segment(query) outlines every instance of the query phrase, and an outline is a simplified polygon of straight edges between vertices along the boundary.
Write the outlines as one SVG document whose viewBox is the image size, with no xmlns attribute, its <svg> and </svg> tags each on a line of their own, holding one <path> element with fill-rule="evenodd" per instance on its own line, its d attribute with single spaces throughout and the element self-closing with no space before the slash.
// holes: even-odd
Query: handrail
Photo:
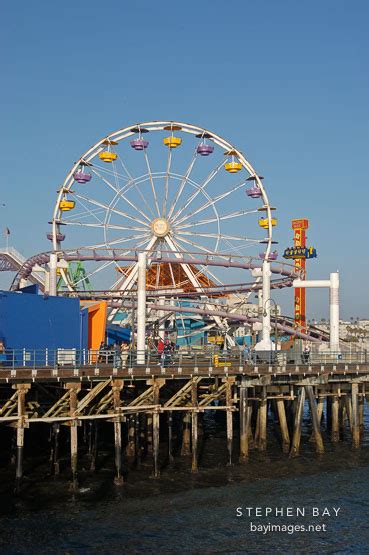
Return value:
<svg viewBox="0 0 369 555">
<path fill-rule="evenodd" d="M 300 350 L 272 351 L 249 351 L 245 349 L 234 350 L 227 352 L 212 347 L 203 349 L 183 349 L 158 353 L 156 349 L 140 351 L 130 349 L 122 351 L 118 348 L 109 348 L 100 350 L 67 348 L 51 349 L 6 349 L 0 353 L 0 374 L 2 369 L 13 369 L 30 368 L 34 369 L 47 368 L 70 368 L 93 367 L 130 368 L 138 366 L 187 367 L 239 367 L 262 364 L 269 364 L 281 366 L 298 365 L 305 366 L 343 363 L 350 364 L 368 364 L 369 358 L 367 350 L 347 352 L 334 352 L 328 351 L 307 353 Z M 140 363 L 144 359 L 144 364 Z"/>
</svg>

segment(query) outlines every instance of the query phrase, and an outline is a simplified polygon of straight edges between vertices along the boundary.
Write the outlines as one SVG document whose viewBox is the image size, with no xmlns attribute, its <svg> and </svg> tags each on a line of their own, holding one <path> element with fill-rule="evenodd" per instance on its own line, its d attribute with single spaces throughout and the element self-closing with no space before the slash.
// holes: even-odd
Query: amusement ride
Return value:
<svg viewBox="0 0 369 555">
<path fill-rule="evenodd" d="M 305 266 L 279 260 L 272 229 L 277 225 L 275 208 L 271 206 L 263 180 L 240 150 L 220 136 L 202 127 L 174 121 L 152 121 L 126 127 L 105 136 L 77 159 L 58 191 L 47 237 L 51 244 L 51 250 L 31 257 L 21 267 L 12 285 L 13 291 L 33 279 L 35 267 L 47 268 L 44 289 L 51 294 L 78 296 L 82 299 L 105 299 L 109 305 L 108 321 L 123 327 L 134 326 L 138 291 L 139 255 L 146 253 L 146 325 L 160 334 L 176 329 L 179 342 L 197 340 L 201 337 L 221 335 L 226 345 L 234 346 L 236 328 L 246 324 L 262 332 L 258 345 L 261 351 L 271 349 L 271 301 L 271 289 L 289 287 L 297 280 L 304 288 Z M 308 332 L 304 320 L 297 326 L 282 317 L 278 322 L 280 332 L 304 339 L 319 340 L 323 334 Z M 257 294 L 259 311 L 255 314 L 250 297 L 253 293 Z"/>
</svg>

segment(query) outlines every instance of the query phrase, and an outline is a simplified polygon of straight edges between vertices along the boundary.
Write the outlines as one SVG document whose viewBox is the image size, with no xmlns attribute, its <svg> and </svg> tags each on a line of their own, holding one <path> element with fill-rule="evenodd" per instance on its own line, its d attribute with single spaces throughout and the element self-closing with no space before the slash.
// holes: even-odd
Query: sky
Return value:
<svg viewBox="0 0 369 555">
<path fill-rule="evenodd" d="M 368 209 L 369 205 L 369 36 L 367 30 L 369 3 L 365 0 L 312 0 L 308 2 L 261 0 L 210 0 L 177 2 L 144 0 L 137 2 L 110 1 L 106 4 L 92 0 L 50 2 L 42 0 L 14 2 L 5 0 L 2 4 L 1 32 L 2 84 L 0 91 L 1 128 L 0 204 L 0 227 L 10 229 L 9 243 L 27 256 L 49 249 L 45 236 L 56 199 L 56 192 L 75 160 L 95 142 L 112 131 L 137 122 L 163 119 L 183 121 L 211 129 L 239 148 L 262 176 L 271 204 L 277 208 L 278 226 L 275 231 L 279 251 L 292 244 L 291 218 L 310 219 L 308 242 L 317 249 L 318 259 L 307 262 L 309 278 L 327 279 L 330 272 L 339 270 L 341 281 L 341 317 L 369 317 Z M 308 291 L 308 318 L 328 317 L 327 291 Z M 292 289 L 277 295 L 286 313 L 292 313 Z M 6 245 L 2 230 L 1 244 Z"/>
</svg>

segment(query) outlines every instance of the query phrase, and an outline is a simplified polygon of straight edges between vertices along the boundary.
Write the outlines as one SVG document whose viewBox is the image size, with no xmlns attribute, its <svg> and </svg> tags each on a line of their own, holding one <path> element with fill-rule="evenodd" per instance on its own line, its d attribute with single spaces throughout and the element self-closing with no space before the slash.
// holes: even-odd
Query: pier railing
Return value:
<svg viewBox="0 0 369 555">
<path fill-rule="evenodd" d="M 307 353 L 292 350 L 286 351 L 221 352 L 205 350 L 194 350 L 159 353 L 155 351 L 145 351 L 129 350 L 121 352 L 117 349 L 107 349 L 101 350 L 81 349 L 83 350 L 61 348 L 53 350 L 47 349 L 7 349 L 0 354 L 0 373 L 2 369 L 33 368 L 70 368 L 95 367 L 130 368 L 140 366 L 151 367 L 155 366 L 184 368 L 189 367 L 210 367 L 214 368 L 227 367 L 240 367 L 254 365 L 267 364 L 281 366 L 297 365 L 302 366 L 343 363 L 350 364 L 364 364 L 369 362 L 369 356 L 367 350 L 351 352 L 334 352 L 328 351 Z"/>
</svg>

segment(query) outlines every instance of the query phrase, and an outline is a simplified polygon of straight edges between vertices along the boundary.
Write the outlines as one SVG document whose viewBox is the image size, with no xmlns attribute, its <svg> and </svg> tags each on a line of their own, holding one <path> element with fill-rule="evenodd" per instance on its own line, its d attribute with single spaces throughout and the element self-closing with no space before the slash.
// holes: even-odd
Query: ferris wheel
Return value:
<svg viewBox="0 0 369 555">
<path fill-rule="evenodd" d="M 183 252 L 198 260 L 199 253 L 207 257 L 214 255 L 256 256 L 270 260 L 276 257 L 276 253 L 271 251 L 273 227 L 276 223 L 262 180 L 242 153 L 233 145 L 215 133 L 197 126 L 173 121 L 156 121 L 137 124 L 116 131 L 103 138 L 81 156 L 71 169 L 58 192 L 52 219 L 52 229 L 48 236 L 56 252 L 71 246 L 82 245 L 86 249 L 119 249 L 128 254 L 140 250 L 147 250 L 149 263 L 147 288 L 173 297 L 177 291 L 190 291 L 205 295 L 207 287 L 222 287 L 225 276 L 203 264 L 171 264 L 168 259 L 181 258 Z M 115 290 L 127 295 L 135 289 L 137 277 L 137 263 L 124 266 L 114 261 L 89 264 L 81 280 L 88 279 L 96 289 Z M 68 272 L 60 270 L 65 287 L 72 290 L 82 285 L 69 277 Z M 150 265 L 150 253 L 163 261 Z"/>
</svg>

